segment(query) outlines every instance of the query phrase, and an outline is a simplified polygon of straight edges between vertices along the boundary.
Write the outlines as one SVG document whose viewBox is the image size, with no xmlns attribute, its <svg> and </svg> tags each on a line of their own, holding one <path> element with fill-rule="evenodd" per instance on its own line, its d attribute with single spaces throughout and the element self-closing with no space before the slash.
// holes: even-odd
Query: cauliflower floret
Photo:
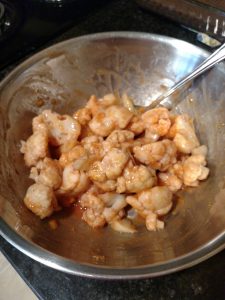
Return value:
<svg viewBox="0 0 225 300">
<path fill-rule="evenodd" d="M 136 196 L 130 196 L 126 197 L 127 203 L 131 205 L 138 213 L 140 215 L 145 218 L 146 224 L 147 229 L 153 231 L 157 229 L 161 229 L 164 227 L 164 223 L 162 221 L 158 220 L 158 216 L 166 215 L 170 210 L 172 206 L 172 192 L 166 187 L 161 187 L 157 186 L 150 189 L 141 192 Z"/>
<path fill-rule="evenodd" d="M 46 128 L 47 130 L 47 125 L 45 124 L 44 119 L 42 115 L 43 114 L 40 114 L 33 118 L 32 123 L 32 128 L 33 132 L 35 132 L 41 129 Z"/>
<path fill-rule="evenodd" d="M 204 145 L 202 145 L 198 147 L 193 149 L 192 151 L 192 155 L 201 155 L 205 157 L 206 158 L 208 150 L 206 146 Z"/>
<path fill-rule="evenodd" d="M 197 136 L 196 136 L 194 127 L 192 119 L 187 115 L 180 115 L 175 118 L 175 119 L 174 123 L 169 132 L 169 137 L 173 138 L 173 140 L 179 152 L 187 154 L 191 153 L 192 150 L 199 146 L 199 142 Z"/>
<path fill-rule="evenodd" d="M 124 195 L 122 195 L 115 193 L 106 193 L 99 196 L 104 202 L 105 203 L 105 207 L 103 213 L 104 216 L 107 222 L 109 223 L 114 220 L 119 218 L 122 216 L 119 214 L 127 205 L 127 203 Z"/>
<path fill-rule="evenodd" d="M 159 216 L 166 215 L 170 210 L 172 206 L 172 193 L 167 187 L 163 186 L 157 186 L 147 190 L 143 191 L 138 194 L 138 201 L 142 204 L 144 208 L 151 211 L 155 213 Z"/>
<path fill-rule="evenodd" d="M 90 168 L 88 173 L 89 177 L 93 182 L 97 181 L 102 183 L 107 180 L 107 179 L 112 180 L 116 179 L 122 172 L 129 158 L 129 156 L 125 151 L 115 148 L 111 150 L 106 154 L 101 162 L 99 161 L 94 162 Z"/>
<path fill-rule="evenodd" d="M 159 220 L 157 217 L 158 216 L 154 213 L 152 213 L 150 212 L 147 216 L 145 222 L 147 230 L 152 231 L 156 231 L 156 229 L 163 229 L 164 227 L 164 222 Z"/>
<path fill-rule="evenodd" d="M 86 209 L 83 213 L 82 219 L 90 226 L 94 228 L 97 228 L 102 227 L 106 224 L 106 220 L 103 214 L 104 209 L 105 207 L 104 203 L 102 199 L 93 195 L 89 193 L 86 193 L 82 195 L 80 202 L 81 207 L 85 208 Z"/>
<path fill-rule="evenodd" d="M 96 157 L 96 159 L 101 159 L 104 155 L 103 142 L 103 138 L 95 135 L 91 135 L 91 136 L 86 137 L 81 140 L 81 143 L 87 152 L 91 155 Z"/>
<path fill-rule="evenodd" d="M 105 171 L 103 167 L 101 162 L 99 161 L 97 161 L 93 163 L 90 168 L 88 172 L 88 175 L 90 179 L 94 182 L 96 181 L 99 182 L 104 182 L 106 180 L 106 176 Z"/>
<path fill-rule="evenodd" d="M 127 129 L 134 133 L 134 135 L 139 135 L 144 132 L 145 128 L 145 124 L 144 122 L 139 115 L 134 115 L 131 120 L 127 127 Z"/>
<path fill-rule="evenodd" d="M 49 216 L 55 211 L 59 210 L 60 208 L 58 205 L 57 201 L 52 188 L 43 184 L 38 183 L 34 183 L 36 184 L 31 185 L 28 189 L 24 199 L 24 202 L 28 209 L 32 210 L 31 211 L 42 219 Z"/>
<path fill-rule="evenodd" d="M 137 232 L 136 228 L 135 227 L 131 221 L 132 220 L 130 220 L 126 218 L 122 219 L 117 220 L 117 219 L 112 221 L 110 224 L 113 230 L 124 233 L 130 233 L 132 234 Z"/>
<path fill-rule="evenodd" d="M 133 115 L 133 113 L 129 111 L 129 110 L 122 106 L 114 105 L 107 108 L 106 113 L 109 118 L 114 120 L 115 123 L 117 128 L 122 129 L 123 129 L 127 126 L 131 119 Z"/>
<path fill-rule="evenodd" d="M 57 192 L 59 195 L 62 194 L 76 195 L 82 192 L 84 192 L 88 189 L 90 185 L 90 181 L 86 172 L 79 169 L 76 164 L 76 161 L 69 164 L 67 164 L 63 171 L 62 178 L 62 184 Z"/>
<path fill-rule="evenodd" d="M 126 153 L 126 151 L 130 152 L 131 147 L 132 148 L 134 140 L 133 141 L 134 135 L 131 131 L 125 130 L 114 130 L 103 142 L 101 145 L 102 149 L 102 152 L 103 156 L 105 155 L 114 148 L 118 148 L 124 150 Z"/>
<path fill-rule="evenodd" d="M 114 129 L 124 129 L 127 125 L 132 117 L 133 114 L 128 110 L 125 108 L 121 106 L 115 105 L 109 107 L 103 111 L 99 111 L 98 113 L 94 115 L 93 119 L 89 122 L 89 126 L 92 131 L 96 134 L 100 136 L 105 137 L 109 135 Z"/>
<path fill-rule="evenodd" d="M 86 105 L 86 109 L 87 107 L 91 112 L 92 116 L 96 115 L 96 113 L 103 110 L 108 107 L 117 103 L 117 99 L 116 99 L 115 95 L 111 94 L 108 94 L 103 97 L 104 98 L 97 99 L 95 95 L 92 95 Z"/>
<path fill-rule="evenodd" d="M 193 155 L 189 157 L 184 161 L 183 166 L 183 181 L 186 186 L 198 186 L 199 184 L 199 180 L 203 180 L 207 178 L 209 173 L 209 170 L 206 166 L 205 168 L 206 162 L 205 158 L 203 155 L 197 154 L 199 155 Z"/>
<path fill-rule="evenodd" d="M 99 161 L 97 161 L 93 163 L 88 172 L 88 175 L 92 182 L 99 188 L 103 191 L 108 192 L 114 191 L 116 188 L 117 184 L 115 180 L 107 180 L 106 174 L 101 162 Z"/>
<path fill-rule="evenodd" d="M 203 145 L 199 147 L 192 150 L 193 155 L 189 156 L 183 156 L 180 161 L 168 168 L 167 172 L 162 172 L 158 174 L 159 179 L 173 192 L 175 192 L 181 188 L 183 184 L 187 186 L 191 186 L 195 187 L 199 185 L 199 181 L 207 178 L 210 170 L 206 166 L 206 161 L 205 157 L 207 153 L 207 147 Z"/>
<path fill-rule="evenodd" d="M 144 123 L 146 131 L 145 136 L 153 142 L 157 141 L 160 137 L 165 136 L 168 132 L 170 128 L 171 124 L 170 116 L 169 112 L 166 108 L 162 107 L 158 108 L 156 108 L 146 111 L 141 117 Z"/>
<path fill-rule="evenodd" d="M 170 191 L 174 193 L 181 189 L 183 184 L 182 180 L 177 176 L 169 171 L 171 170 L 169 168 L 168 172 L 160 172 L 158 175 L 159 180 L 160 178 L 161 183 L 162 183 L 167 186 L 170 190 Z"/>
<path fill-rule="evenodd" d="M 86 107 L 91 113 L 93 117 L 100 109 L 99 103 L 97 97 L 94 95 L 92 95 L 88 101 L 86 105 Z"/>
<path fill-rule="evenodd" d="M 67 164 L 72 162 L 86 155 L 87 154 L 85 149 L 81 145 L 77 145 L 72 148 L 72 149 L 67 152 L 62 153 L 59 159 L 59 162 L 62 167 L 65 167 Z"/>
<path fill-rule="evenodd" d="M 80 125 L 75 119 L 68 115 L 61 115 L 50 110 L 43 110 L 42 115 L 43 119 L 48 128 L 49 139 L 49 143 L 54 146 L 62 146 L 63 151 L 67 151 L 69 150 L 75 145 L 78 138 L 81 132 L 81 127 Z"/>
<path fill-rule="evenodd" d="M 29 167 L 34 166 L 36 165 L 38 161 L 48 156 L 48 131 L 45 125 L 44 125 L 35 130 L 34 132 L 27 140 L 26 142 L 22 141 L 22 145 L 20 150 L 24 155 L 25 164 Z"/>
<path fill-rule="evenodd" d="M 118 178 L 117 183 L 117 192 L 120 193 L 126 193 L 124 192 L 132 193 L 136 193 L 149 188 L 156 184 L 157 181 L 155 171 L 145 166 L 141 165 L 137 166 L 132 166 L 134 165 L 130 164 L 125 169 L 122 176 Z"/>
<path fill-rule="evenodd" d="M 98 112 L 89 123 L 90 130 L 91 129 L 94 133 L 95 134 L 104 137 L 108 136 L 115 128 L 115 123 L 113 119 L 108 118 L 108 115 L 107 117 L 106 112 L 100 111 L 102 112 Z"/>
<path fill-rule="evenodd" d="M 92 117 L 91 114 L 91 110 L 86 107 L 84 108 L 82 108 L 78 110 L 73 114 L 73 118 L 78 121 L 82 126 L 83 124 L 83 126 L 88 124 Z"/>
<path fill-rule="evenodd" d="M 168 169 L 170 165 L 171 165 L 176 162 L 176 148 L 175 144 L 171 141 L 167 139 L 164 140 L 148 144 L 141 146 L 135 146 L 133 149 L 134 155 L 136 159 L 145 164 L 150 166 L 152 168 L 157 170 L 164 171 Z"/>
<path fill-rule="evenodd" d="M 107 153 L 104 157 L 102 161 L 102 166 L 106 175 L 108 179 L 115 179 L 122 173 L 125 166 L 129 158 L 129 156 L 125 151 L 115 148 L 112 149 L 112 150 Z"/>
<path fill-rule="evenodd" d="M 89 190 L 88 192 L 82 195 L 80 201 L 81 206 L 86 209 L 83 214 L 83 220 L 88 223 L 91 227 L 95 228 L 102 227 L 107 223 L 111 223 L 113 221 L 121 219 L 124 215 L 123 208 L 127 206 L 127 202 L 125 200 L 125 196 L 113 193 L 107 193 L 101 194 L 97 196 L 93 195 Z"/>
<path fill-rule="evenodd" d="M 122 143 L 133 140 L 134 138 L 134 133 L 128 130 L 115 130 L 107 137 L 106 141 L 110 142 L 111 143 L 116 146 L 118 146 Z"/>
<path fill-rule="evenodd" d="M 117 184 L 116 180 L 107 180 L 103 182 L 95 181 L 94 180 L 94 184 L 100 189 L 105 192 L 112 192 L 116 190 Z"/>
<path fill-rule="evenodd" d="M 57 160 L 55 160 L 46 157 L 44 160 L 38 162 L 36 166 L 32 168 L 31 167 L 30 178 L 32 179 L 37 183 L 41 183 L 54 189 L 54 190 L 59 188 L 62 182 L 61 173 L 62 173 L 61 168 Z"/>
<path fill-rule="evenodd" d="M 94 143 L 101 143 L 103 142 L 103 138 L 96 135 L 92 135 L 87 137 L 86 137 L 81 140 L 81 142 L 83 145 L 87 145 L 87 149 L 88 148 Z"/>
<path fill-rule="evenodd" d="M 102 97 L 104 98 L 100 98 L 98 101 L 99 105 L 103 108 L 109 107 L 113 105 L 117 104 L 118 101 L 115 95 L 113 94 L 107 94 Z"/>
</svg>

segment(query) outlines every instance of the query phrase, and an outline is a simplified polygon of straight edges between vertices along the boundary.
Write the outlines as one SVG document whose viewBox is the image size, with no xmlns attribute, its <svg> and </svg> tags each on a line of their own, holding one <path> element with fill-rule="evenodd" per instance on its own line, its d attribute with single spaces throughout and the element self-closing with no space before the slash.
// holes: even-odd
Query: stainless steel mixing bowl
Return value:
<svg viewBox="0 0 225 300">
<path fill-rule="evenodd" d="M 30 133 L 32 116 L 47 107 L 64 113 L 70 112 L 84 104 L 90 94 L 96 94 L 100 96 L 113 91 L 117 93 L 127 92 L 140 105 L 147 105 L 153 96 L 154 98 L 194 68 L 206 57 L 208 53 L 188 43 L 167 37 L 140 33 L 123 32 L 96 34 L 73 39 L 53 46 L 35 55 L 16 68 L 0 85 L 0 208 L 1 216 L 0 227 L 1 233 L 10 243 L 29 256 L 51 267 L 75 274 L 103 278 L 139 278 L 155 276 L 172 272 L 191 266 L 209 257 L 224 248 L 225 242 L 225 84 L 224 64 L 221 64 L 194 83 L 191 88 L 180 96 L 186 99 L 174 110 L 189 113 L 195 120 L 197 131 L 202 143 L 209 146 L 208 158 L 211 176 L 196 189 L 188 189 L 180 194 L 174 211 L 167 217 L 165 230 L 154 232 L 148 232 L 141 225 L 136 235 L 120 234 L 108 228 L 93 230 L 80 220 L 79 216 L 68 210 L 58 214 L 59 227 L 55 230 L 50 229 L 47 220 L 42 221 L 25 208 L 22 201 L 27 187 L 31 183 L 28 179 L 28 170 L 24 167 L 23 158 L 19 151 L 20 140 L 27 138 Z"/>
</svg>

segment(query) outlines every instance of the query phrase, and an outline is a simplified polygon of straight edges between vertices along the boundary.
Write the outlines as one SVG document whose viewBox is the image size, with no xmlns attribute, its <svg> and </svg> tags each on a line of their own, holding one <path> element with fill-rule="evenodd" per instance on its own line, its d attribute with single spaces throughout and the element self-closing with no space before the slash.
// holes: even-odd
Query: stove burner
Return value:
<svg viewBox="0 0 225 300">
<path fill-rule="evenodd" d="M 14 33 L 15 33 L 19 26 L 21 21 L 21 12 L 18 6 L 10 1 L 2 0 L 0 0 L 0 41 L 3 41 Z"/>
</svg>

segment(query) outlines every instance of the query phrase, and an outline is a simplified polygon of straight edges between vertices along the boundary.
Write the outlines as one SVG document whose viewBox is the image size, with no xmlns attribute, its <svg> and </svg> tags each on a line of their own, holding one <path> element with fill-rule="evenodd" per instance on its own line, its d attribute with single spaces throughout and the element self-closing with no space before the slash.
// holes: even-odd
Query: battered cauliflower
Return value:
<svg viewBox="0 0 225 300">
<path fill-rule="evenodd" d="M 109 224 L 112 229 L 127 234 L 138 232 L 131 216 L 133 212 L 142 218 L 148 231 L 162 230 L 165 225 L 161 217 L 167 215 L 173 207 L 173 194 L 187 186 L 195 187 L 209 175 L 206 158 L 207 154 L 207 147 L 200 144 L 196 135 L 192 119 L 186 115 L 174 115 L 165 108 L 161 107 L 144 112 L 134 106 L 131 100 L 125 93 L 120 100 L 111 93 L 99 99 L 95 95 L 91 96 L 85 107 L 78 109 L 72 116 L 45 110 L 33 119 L 32 126 L 33 133 L 26 141 L 22 141 L 21 152 L 24 156 L 25 165 L 30 168 L 30 177 L 35 183 L 29 187 L 24 198 L 24 203 L 31 211 L 42 219 L 51 215 L 61 209 L 58 203 L 63 207 L 80 206 L 82 213 L 82 220 L 93 228 L 101 228 Z"/>
</svg>

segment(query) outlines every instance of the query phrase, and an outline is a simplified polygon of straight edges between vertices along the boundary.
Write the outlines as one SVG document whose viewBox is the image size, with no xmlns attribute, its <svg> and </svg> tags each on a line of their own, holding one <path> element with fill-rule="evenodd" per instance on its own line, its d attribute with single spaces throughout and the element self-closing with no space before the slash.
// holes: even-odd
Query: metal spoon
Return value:
<svg viewBox="0 0 225 300">
<path fill-rule="evenodd" d="M 156 99 L 152 101 L 150 105 L 146 108 L 147 110 L 162 105 L 162 102 L 167 98 L 176 92 L 183 86 L 206 71 L 217 63 L 221 61 L 225 58 L 225 44 L 223 44 L 206 59 L 192 72 L 188 75 L 183 78 L 179 81 L 166 92 L 164 93 Z M 172 98 L 171 103 L 173 106 L 173 100 Z"/>
</svg>

